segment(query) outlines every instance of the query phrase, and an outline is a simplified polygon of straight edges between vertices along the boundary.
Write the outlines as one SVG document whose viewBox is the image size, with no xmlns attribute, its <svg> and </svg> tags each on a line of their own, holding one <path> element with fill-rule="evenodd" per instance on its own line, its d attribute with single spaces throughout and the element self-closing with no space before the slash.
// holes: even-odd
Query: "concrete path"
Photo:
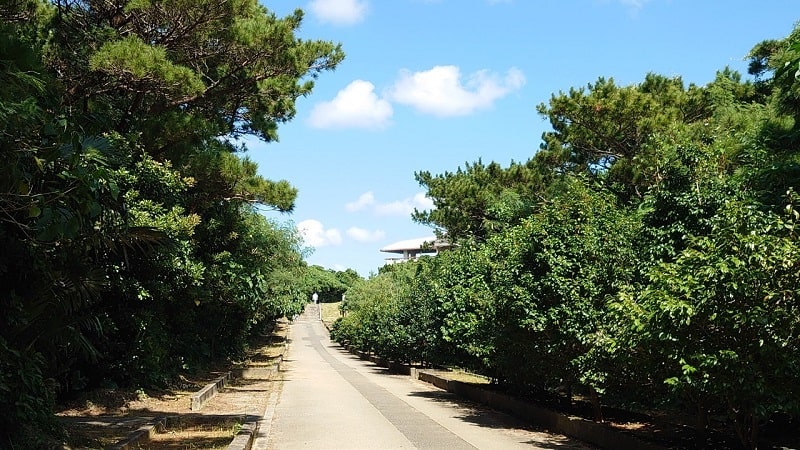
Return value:
<svg viewBox="0 0 800 450">
<path fill-rule="evenodd" d="M 404 375 L 392 375 L 371 363 L 360 360 L 329 340 L 327 331 L 318 319 L 317 311 L 313 305 L 291 325 L 289 349 L 284 361 L 282 390 L 271 419 L 254 444 L 253 449 L 530 449 L 586 449 L 590 447 L 564 437 L 536 431 L 506 415 L 484 409 L 457 399 L 450 394 Z"/>
</svg>

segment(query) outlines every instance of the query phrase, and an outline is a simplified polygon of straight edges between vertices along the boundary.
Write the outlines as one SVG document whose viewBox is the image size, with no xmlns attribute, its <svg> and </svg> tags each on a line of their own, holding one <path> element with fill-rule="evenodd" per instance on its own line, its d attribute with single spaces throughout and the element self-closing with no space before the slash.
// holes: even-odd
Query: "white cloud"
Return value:
<svg viewBox="0 0 800 450">
<path fill-rule="evenodd" d="M 421 192 L 416 194 L 412 197 L 385 203 L 379 203 L 371 190 L 360 195 L 356 201 L 350 202 L 345 205 L 345 209 L 349 212 L 355 212 L 369 210 L 378 215 L 387 216 L 398 216 L 409 215 L 413 212 L 415 208 L 421 210 L 428 210 L 433 209 L 433 201 Z"/>
<path fill-rule="evenodd" d="M 621 3 L 626 6 L 630 7 L 637 10 L 641 9 L 646 3 L 650 1 L 651 0 L 620 0 L 620 4 Z"/>
<path fill-rule="evenodd" d="M 387 97 L 391 100 L 414 107 L 421 112 L 443 117 L 467 115 L 477 110 L 489 108 L 497 100 L 522 87 L 526 81 L 522 72 L 515 68 L 510 69 L 503 78 L 484 70 L 479 71 L 470 75 L 463 84 L 459 67 L 451 65 L 434 67 L 430 70 L 412 73 L 406 70 L 401 72 L 399 80 L 389 89 Z"/>
<path fill-rule="evenodd" d="M 316 128 L 365 128 L 380 129 L 386 126 L 393 114 L 392 106 L 387 100 L 379 98 L 374 92 L 375 86 L 370 82 L 362 80 L 355 80 L 339 92 L 332 101 L 319 103 L 314 106 L 309 119 L 312 126 Z"/>
<path fill-rule="evenodd" d="M 330 23 L 336 25 L 352 25 L 361 22 L 367 14 L 368 4 L 366 0 L 313 0 L 308 4 L 308 8 L 321 22 Z"/>
<path fill-rule="evenodd" d="M 375 242 L 380 240 L 385 237 L 385 232 L 381 230 L 376 230 L 372 231 L 357 227 L 350 227 L 346 232 L 347 235 L 353 239 L 359 242 Z"/>
<path fill-rule="evenodd" d="M 416 208 L 420 210 L 430 210 L 434 208 L 434 204 L 433 200 L 428 197 L 425 193 L 420 193 L 415 194 L 413 198 L 413 203 Z"/>
<path fill-rule="evenodd" d="M 627 8 L 628 12 L 631 17 L 636 18 L 647 3 L 648 3 L 652 0 L 605 0 L 601 3 L 615 2 L 620 4 L 624 7 Z"/>
<path fill-rule="evenodd" d="M 412 197 L 388 203 L 378 204 L 375 205 L 375 212 L 380 215 L 409 215 L 413 212 L 415 208 L 421 210 L 433 209 L 433 203 L 430 198 L 426 197 L 424 193 L 418 193 Z"/>
<path fill-rule="evenodd" d="M 354 202 L 347 203 L 344 208 L 349 212 L 354 212 L 363 210 L 368 207 L 374 204 L 375 202 L 374 194 L 370 191 L 364 193 Z"/>
<path fill-rule="evenodd" d="M 322 223 L 313 219 L 308 219 L 297 224 L 296 227 L 303 239 L 305 244 L 312 247 L 321 247 L 331 245 L 339 245 L 342 241 L 341 233 L 336 229 L 326 229 Z"/>
</svg>

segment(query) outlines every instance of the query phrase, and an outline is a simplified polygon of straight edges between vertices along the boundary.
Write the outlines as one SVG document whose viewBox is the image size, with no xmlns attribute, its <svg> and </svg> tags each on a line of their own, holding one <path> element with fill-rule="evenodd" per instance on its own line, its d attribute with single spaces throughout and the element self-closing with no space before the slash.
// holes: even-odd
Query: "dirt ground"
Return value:
<svg viewBox="0 0 800 450">
<path fill-rule="evenodd" d="M 64 424 L 68 434 L 65 449 L 101 449 L 124 440 L 141 427 L 154 424 L 159 418 L 164 426 L 156 427 L 157 433 L 151 435 L 150 441 L 139 448 L 155 450 L 170 449 L 225 449 L 247 419 L 263 415 L 269 397 L 273 390 L 280 389 L 280 380 L 252 380 L 234 379 L 198 411 L 191 411 L 191 396 L 230 369 L 243 366 L 265 366 L 275 364 L 285 351 L 288 331 L 288 320 L 278 321 L 272 334 L 254 341 L 245 361 L 211 370 L 189 377 L 181 377 L 173 389 L 157 390 L 137 390 L 105 389 L 88 392 L 78 400 L 61 406 L 56 414 Z"/>
</svg>

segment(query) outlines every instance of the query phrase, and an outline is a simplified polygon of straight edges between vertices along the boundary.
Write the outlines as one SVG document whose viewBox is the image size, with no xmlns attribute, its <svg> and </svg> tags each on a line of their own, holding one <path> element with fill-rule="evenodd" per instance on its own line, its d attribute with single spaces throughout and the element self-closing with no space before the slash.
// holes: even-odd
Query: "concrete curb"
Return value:
<svg viewBox="0 0 800 450">
<path fill-rule="evenodd" d="M 379 366 L 387 368 L 396 373 L 404 374 L 452 393 L 461 398 L 467 399 L 509 414 L 522 420 L 545 427 L 548 431 L 570 437 L 605 449 L 624 450 L 667 450 L 667 447 L 657 445 L 619 431 L 601 423 L 552 411 L 527 401 L 506 394 L 485 389 L 473 384 L 447 379 L 432 372 L 397 363 L 351 348 L 343 347 L 361 359 L 370 361 Z"/>
<path fill-rule="evenodd" d="M 203 405 L 215 395 L 223 388 L 225 387 L 225 384 L 231 380 L 231 372 L 227 372 L 219 377 L 191 396 L 191 400 L 190 411 L 197 411 L 201 409 Z"/>
<path fill-rule="evenodd" d="M 264 412 L 262 416 L 255 421 L 245 425 L 248 427 L 247 431 L 243 428 L 227 448 L 230 450 L 265 450 L 267 445 L 273 419 L 278 401 L 279 393 L 274 390 L 271 394 Z"/>
<path fill-rule="evenodd" d="M 251 450 L 258 428 L 258 420 L 246 422 L 228 446 L 228 450 Z"/>
<path fill-rule="evenodd" d="M 237 368 L 227 372 L 213 381 L 191 396 L 191 411 L 199 411 L 205 403 L 212 398 L 233 378 L 237 378 L 253 380 L 272 380 L 280 371 L 284 355 L 288 348 L 288 340 L 276 363 L 269 366 Z M 277 402 L 277 392 L 271 392 L 264 414 L 260 416 L 247 416 L 241 430 L 237 434 L 227 448 L 233 450 L 250 450 L 256 438 L 268 435 Z M 169 416 L 157 417 L 153 422 L 142 426 L 127 437 L 107 448 L 111 450 L 129 450 L 143 448 L 150 440 L 152 435 L 165 429 Z M 259 429 L 266 430 L 259 433 Z"/>
<path fill-rule="evenodd" d="M 160 430 L 164 429 L 166 425 L 167 417 L 166 416 L 156 418 L 152 423 L 142 426 L 126 438 L 109 447 L 110 450 L 122 450 L 137 449 L 150 440 L 152 434 Z"/>
<path fill-rule="evenodd" d="M 286 352 L 286 346 L 285 344 L 282 353 L 277 358 L 277 362 L 268 365 L 260 366 L 250 366 L 231 369 L 231 372 L 235 378 L 250 380 L 272 380 L 278 372 L 283 361 L 283 357 Z"/>
<path fill-rule="evenodd" d="M 274 391 L 270 393 L 270 396 L 264 412 L 261 416 L 254 416 L 245 421 L 241 429 L 234 438 L 227 448 L 229 450 L 251 450 L 256 439 L 268 437 L 271 426 L 272 419 L 277 404 L 278 392 Z M 278 363 L 276 364 L 275 373 L 279 371 Z"/>
<path fill-rule="evenodd" d="M 606 425 L 579 417 L 571 416 L 553 411 L 503 393 L 483 389 L 475 385 L 459 381 L 446 379 L 428 371 L 416 371 L 419 380 L 426 382 L 463 398 L 483 404 L 512 415 L 528 422 L 537 424 L 546 428 L 551 431 L 595 445 L 601 448 L 624 450 L 666 450 L 666 447 L 659 446 L 618 431 Z"/>
<path fill-rule="evenodd" d="M 259 417 L 247 420 L 239 432 L 228 446 L 227 450 L 251 450 L 258 439 L 260 439 L 258 449 L 265 448 L 267 443 L 272 421 L 277 405 L 280 390 L 273 390 L 270 394 L 264 413 Z M 285 343 L 283 352 L 278 359 L 278 362 L 269 367 L 270 373 L 274 376 L 280 372 L 283 361 L 283 357 L 286 353 L 291 342 L 290 336 Z M 266 372 L 253 372 L 252 375 L 262 375 Z"/>
</svg>

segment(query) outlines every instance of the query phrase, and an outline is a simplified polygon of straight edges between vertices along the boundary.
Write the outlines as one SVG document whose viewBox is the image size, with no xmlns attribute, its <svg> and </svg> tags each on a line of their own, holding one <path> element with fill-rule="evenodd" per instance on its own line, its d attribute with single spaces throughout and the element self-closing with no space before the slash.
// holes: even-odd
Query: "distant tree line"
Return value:
<svg viewBox="0 0 800 450">
<path fill-rule="evenodd" d="M 710 417 L 725 418 L 745 448 L 758 446 L 760 426 L 776 418 L 795 425 L 800 418 L 800 241 L 800 27 L 785 39 L 758 43 L 749 54 L 751 82 L 725 68 L 706 86 L 685 85 L 681 78 L 649 74 L 641 83 L 623 87 L 604 77 L 584 87 L 557 93 L 537 111 L 551 122 L 538 152 L 529 160 L 504 166 L 478 161 L 439 176 L 423 171 L 415 175 L 435 204 L 432 210 L 414 212 L 416 221 L 432 226 L 455 247 L 433 258 L 388 268 L 347 292 L 346 315 L 334 325 L 334 338 L 396 360 L 463 367 L 486 375 L 515 392 L 561 398 L 568 403 L 576 392 L 592 400 L 597 420 L 602 418 L 602 404 L 678 409 L 695 415 L 698 428 L 708 427 Z"/>
<path fill-rule="evenodd" d="M 261 210 L 292 211 L 297 190 L 287 182 L 261 178 L 239 138 L 252 137 L 274 142 L 279 125 L 294 118 L 296 99 L 309 93 L 318 74 L 334 69 L 344 56 L 338 44 L 295 37 L 303 16 L 300 10 L 280 19 L 255 0 L 49 0 L 7 0 L 0 7 L 0 273 L 0 448 L 33 448 L 50 445 L 60 434 L 51 412 L 55 399 L 93 386 L 164 386 L 178 373 L 198 369 L 212 360 L 237 357 L 245 349 L 248 337 L 278 317 L 299 313 L 311 294 L 302 243 L 294 227 L 266 219 Z"/>
</svg>

